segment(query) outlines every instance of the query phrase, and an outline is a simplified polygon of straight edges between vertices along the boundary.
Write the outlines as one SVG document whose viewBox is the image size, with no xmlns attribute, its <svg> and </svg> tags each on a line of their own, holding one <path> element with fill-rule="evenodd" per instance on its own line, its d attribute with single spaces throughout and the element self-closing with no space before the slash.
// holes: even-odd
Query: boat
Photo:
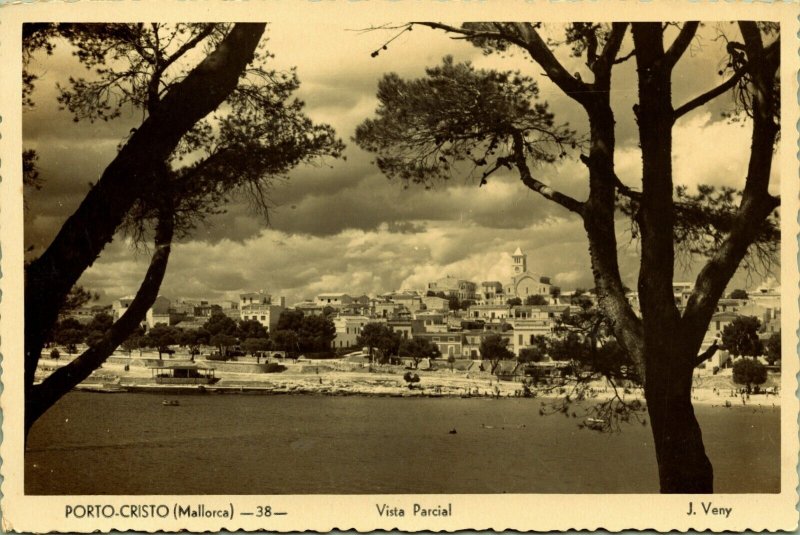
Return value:
<svg viewBox="0 0 800 535">
<path fill-rule="evenodd" d="M 158 363 L 150 367 L 153 380 L 156 384 L 163 385 L 211 385 L 221 380 L 214 376 L 215 368 L 199 363 L 189 361 L 179 362 L 169 362 L 159 361 Z"/>
<path fill-rule="evenodd" d="M 598 418 L 588 417 L 584 422 L 587 427 L 591 429 L 598 430 L 603 429 L 606 425 L 606 420 Z"/>
<path fill-rule="evenodd" d="M 180 406 L 180 404 L 179 400 L 163 400 L 162 403 L 163 406 Z"/>
</svg>

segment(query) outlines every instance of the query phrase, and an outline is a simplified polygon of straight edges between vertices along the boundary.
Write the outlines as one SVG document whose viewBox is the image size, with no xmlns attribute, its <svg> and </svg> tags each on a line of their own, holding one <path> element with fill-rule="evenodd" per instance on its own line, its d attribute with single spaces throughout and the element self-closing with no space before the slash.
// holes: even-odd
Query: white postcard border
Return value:
<svg viewBox="0 0 800 535">
<path fill-rule="evenodd" d="M 267 20 L 279 23 L 316 24 L 332 17 L 348 17 L 356 28 L 391 21 L 439 19 L 445 21 L 534 18 L 540 20 L 688 20 L 778 19 L 783 23 L 782 110 L 783 140 L 779 158 L 783 204 L 782 297 L 784 334 L 797 346 L 798 307 L 797 218 L 798 211 L 797 148 L 797 107 L 798 32 L 797 3 L 734 3 L 667 1 L 640 2 L 606 1 L 567 2 L 521 1 L 447 2 L 431 1 L 252 1 L 84 2 L 7 3 L 0 8 L 0 61 L 5 75 L 0 86 L 0 157 L 0 229 L 2 288 L 0 335 L 2 342 L 2 469 L 2 530 L 21 532 L 80 532 L 120 530 L 153 531 L 266 530 L 275 532 L 342 529 L 371 530 L 383 529 L 449 531 L 462 529 L 540 531 L 575 529 L 621 529 L 742 531 L 746 530 L 794 530 L 797 526 L 798 400 L 796 396 L 798 359 L 784 359 L 781 405 L 781 494 L 686 496 L 640 495 L 434 495 L 154 496 L 26 496 L 23 491 L 22 382 L 22 327 L 23 277 L 21 160 L 20 71 L 21 21 L 244 20 Z M 696 516 L 690 518 L 686 513 L 689 501 L 709 502 L 734 509 L 728 518 Z M 175 510 L 186 505 L 212 511 L 233 511 L 233 517 L 192 518 L 178 517 Z M 421 517 L 410 514 L 416 503 L 426 508 L 451 507 L 451 517 Z M 149 518 L 132 518 L 119 515 L 129 505 L 155 506 L 158 510 Z M 381 503 L 406 509 L 406 517 L 383 517 L 376 513 Z M 75 518 L 76 506 L 98 506 L 100 518 Z M 257 507 L 270 507 L 270 516 L 256 517 Z M 106 519 L 103 507 L 115 514 Z"/>
</svg>

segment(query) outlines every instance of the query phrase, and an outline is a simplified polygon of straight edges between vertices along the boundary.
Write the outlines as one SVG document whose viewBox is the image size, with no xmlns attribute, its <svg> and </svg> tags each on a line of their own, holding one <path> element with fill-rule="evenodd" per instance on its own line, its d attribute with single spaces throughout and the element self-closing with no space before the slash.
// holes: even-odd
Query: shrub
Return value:
<svg viewBox="0 0 800 535">
<path fill-rule="evenodd" d="M 284 365 L 277 363 L 272 362 L 265 365 L 264 373 L 279 373 L 284 371 L 287 369 Z"/>
<path fill-rule="evenodd" d="M 758 361 L 752 358 L 743 358 L 736 361 L 733 366 L 733 381 L 738 384 L 745 384 L 748 395 L 750 393 L 753 384 L 758 385 L 763 384 L 767 378 L 767 372 L 765 367 Z"/>
</svg>

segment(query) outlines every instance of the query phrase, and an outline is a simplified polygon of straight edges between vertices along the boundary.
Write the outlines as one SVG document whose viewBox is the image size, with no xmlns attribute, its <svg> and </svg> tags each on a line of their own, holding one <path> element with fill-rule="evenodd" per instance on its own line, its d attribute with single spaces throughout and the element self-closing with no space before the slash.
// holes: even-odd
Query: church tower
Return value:
<svg viewBox="0 0 800 535">
<path fill-rule="evenodd" d="M 512 256 L 512 267 L 513 275 L 516 276 L 521 274 L 527 272 L 527 255 L 523 253 L 518 246 L 516 250 Z"/>
</svg>

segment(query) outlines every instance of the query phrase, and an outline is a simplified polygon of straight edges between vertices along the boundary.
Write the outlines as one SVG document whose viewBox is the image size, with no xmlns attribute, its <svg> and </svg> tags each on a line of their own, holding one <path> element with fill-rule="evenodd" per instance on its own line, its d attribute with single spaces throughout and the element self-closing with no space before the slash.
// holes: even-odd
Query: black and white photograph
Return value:
<svg viewBox="0 0 800 535">
<path fill-rule="evenodd" d="M 500 19 L 491 2 L 415 10 L 332 14 L 333 4 L 270 16 L 270 4 L 254 2 L 211 18 L 196 4 L 171 3 L 168 17 L 144 10 L 125 19 L 108 9 L 88 17 L 18 10 L 14 30 L 3 34 L 3 53 L 15 55 L 3 72 L 18 81 L 2 110 L 18 110 L 18 121 L 3 121 L 3 176 L 5 217 L 18 217 L 17 234 L 3 236 L 3 385 L 19 390 L 18 416 L 5 417 L 4 434 L 22 454 L 10 475 L 21 499 L 61 500 L 52 517 L 76 532 L 141 526 L 132 522 L 220 522 L 225 528 L 300 529 L 315 513 L 312 504 L 300 511 L 282 498 L 301 497 L 306 504 L 358 498 L 364 522 L 330 524 L 329 528 L 401 528 L 472 527 L 484 496 L 496 510 L 508 496 L 520 516 L 541 497 L 554 505 L 575 494 L 589 519 L 618 511 L 620 527 L 770 528 L 750 521 L 747 496 L 785 505 L 774 521 L 796 526 L 797 402 L 797 191 L 796 66 L 797 22 L 788 5 L 738 11 L 659 10 L 656 18 L 601 1 L 583 15 L 576 4 L 559 15 L 526 1 Z M 622 497 L 670 500 L 669 520 L 626 520 Z M 563 527 L 591 527 L 584 518 Z M 509 520 L 499 526 L 535 529 Z"/>
</svg>

